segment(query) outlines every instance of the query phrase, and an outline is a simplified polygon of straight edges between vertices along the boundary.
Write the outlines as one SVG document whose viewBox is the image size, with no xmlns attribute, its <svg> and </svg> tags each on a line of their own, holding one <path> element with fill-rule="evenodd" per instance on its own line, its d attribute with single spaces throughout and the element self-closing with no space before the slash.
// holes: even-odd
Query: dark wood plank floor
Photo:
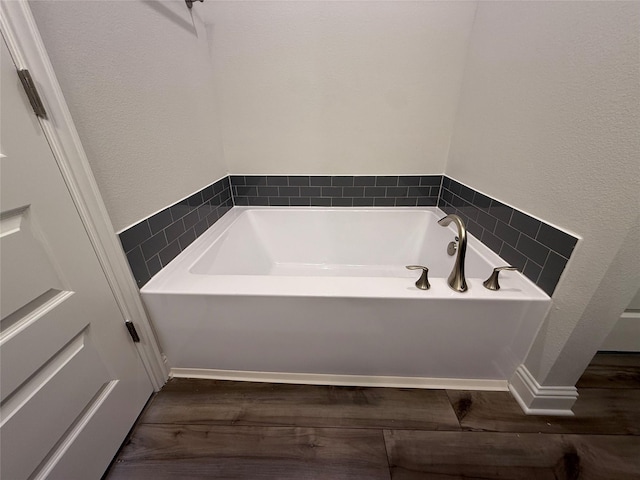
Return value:
<svg viewBox="0 0 640 480">
<path fill-rule="evenodd" d="M 446 479 L 458 478 L 555 479 L 640 479 L 640 354 L 598 354 L 577 384 L 580 396 L 574 407 L 575 417 L 525 416 L 508 392 L 490 392 L 315 386 L 181 379 L 172 379 L 148 405 L 104 479 L 182 479 L 193 478 L 248 479 Z"/>
</svg>

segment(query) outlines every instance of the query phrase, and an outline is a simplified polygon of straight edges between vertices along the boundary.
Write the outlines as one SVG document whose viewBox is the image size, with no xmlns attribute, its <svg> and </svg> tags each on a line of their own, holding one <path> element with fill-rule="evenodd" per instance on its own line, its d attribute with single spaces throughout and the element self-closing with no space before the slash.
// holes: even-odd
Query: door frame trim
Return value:
<svg viewBox="0 0 640 480">
<path fill-rule="evenodd" d="M 135 322 L 141 341 L 135 345 L 154 389 L 158 391 L 168 379 L 169 371 L 162 354 L 154 330 L 143 306 L 139 291 L 131 273 L 125 256 L 106 209 L 72 118 L 29 6 L 26 0 L 0 0 L 0 29 L 15 63 L 19 69 L 26 68 L 31 72 L 48 115 L 48 120 L 37 117 L 40 123 L 68 189 L 124 319 Z M 123 320 L 122 328 L 126 328 Z"/>
</svg>

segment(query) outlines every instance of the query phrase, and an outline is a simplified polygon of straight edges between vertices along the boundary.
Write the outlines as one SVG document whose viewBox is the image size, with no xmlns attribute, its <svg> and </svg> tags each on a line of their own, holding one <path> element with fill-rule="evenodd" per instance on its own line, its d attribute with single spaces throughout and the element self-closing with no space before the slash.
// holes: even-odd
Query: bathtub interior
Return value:
<svg viewBox="0 0 640 480">
<path fill-rule="evenodd" d="M 400 210 L 326 209 L 286 210 L 284 216 L 282 209 L 249 209 L 237 217 L 232 228 L 226 229 L 189 268 L 190 273 L 204 275 L 330 276 L 363 277 L 412 277 L 416 274 L 407 270 L 405 265 L 427 265 L 431 277 L 447 277 L 456 259 L 444 253 L 456 234 L 453 226 L 444 228 L 436 223 L 441 216 L 432 210 Z M 478 251 L 476 244 L 469 244 L 466 265 L 466 275 L 470 278 L 487 277 L 491 270 L 491 260 Z"/>
</svg>

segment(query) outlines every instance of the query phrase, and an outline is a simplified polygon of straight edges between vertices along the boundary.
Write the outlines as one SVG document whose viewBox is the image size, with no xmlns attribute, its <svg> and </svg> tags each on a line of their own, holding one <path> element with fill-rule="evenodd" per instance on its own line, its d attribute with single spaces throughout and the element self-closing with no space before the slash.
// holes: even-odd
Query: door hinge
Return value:
<svg viewBox="0 0 640 480">
<path fill-rule="evenodd" d="M 135 343 L 139 343 L 140 342 L 140 338 L 132 321 L 127 320 L 126 319 L 125 324 L 132 338 Z"/>
<path fill-rule="evenodd" d="M 19 77 L 36 116 L 47 119 L 47 114 L 38 92 L 29 71 L 25 69 L 17 71 Z"/>
</svg>

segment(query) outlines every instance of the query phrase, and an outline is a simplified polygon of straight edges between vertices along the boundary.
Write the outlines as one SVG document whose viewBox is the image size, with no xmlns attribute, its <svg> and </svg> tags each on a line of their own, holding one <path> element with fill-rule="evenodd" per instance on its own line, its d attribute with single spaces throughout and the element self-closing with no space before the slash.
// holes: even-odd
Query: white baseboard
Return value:
<svg viewBox="0 0 640 480">
<path fill-rule="evenodd" d="M 621 316 L 614 327 L 601 346 L 598 350 L 605 351 L 630 352 L 640 352 L 640 311 L 625 311 Z"/>
<path fill-rule="evenodd" d="M 500 391 L 508 391 L 508 385 L 507 380 L 442 378 L 350 375 L 269 372 L 241 371 L 227 370 L 177 368 L 171 368 L 170 377 L 260 382 L 299 384 L 347 386 L 382 387 L 410 388 Z"/>
<path fill-rule="evenodd" d="M 541 386 L 529 371 L 526 366 L 522 364 L 517 369 L 509 384 L 509 390 L 520 406 L 526 415 L 573 416 L 572 407 L 578 397 L 577 389 L 573 386 Z"/>
</svg>

